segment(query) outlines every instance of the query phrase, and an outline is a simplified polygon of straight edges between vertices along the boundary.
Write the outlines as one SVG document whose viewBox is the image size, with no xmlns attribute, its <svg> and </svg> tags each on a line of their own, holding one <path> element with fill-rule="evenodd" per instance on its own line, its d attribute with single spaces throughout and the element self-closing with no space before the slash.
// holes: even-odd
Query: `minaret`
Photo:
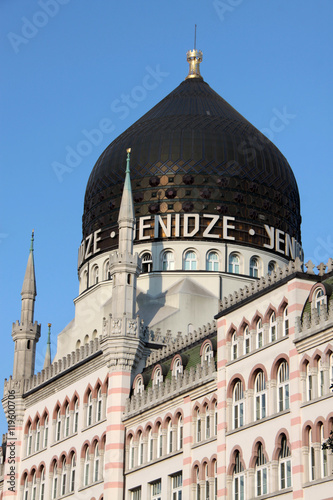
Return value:
<svg viewBox="0 0 333 500">
<path fill-rule="evenodd" d="M 34 373 L 36 344 L 40 337 L 40 325 L 34 322 L 34 308 L 35 298 L 37 294 L 36 286 L 33 251 L 34 231 L 32 233 L 30 250 L 24 279 L 21 294 L 22 298 L 21 311 L 21 322 L 17 321 L 13 324 L 12 333 L 12 337 L 15 343 L 13 376 L 13 379 L 30 378 Z"/>
<path fill-rule="evenodd" d="M 51 365 L 51 339 L 50 341 L 51 333 L 51 323 L 48 323 L 48 334 L 47 345 L 44 363 L 43 370 Z"/>
<path fill-rule="evenodd" d="M 113 281 L 112 298 L 112 307 L 111 307 L 113 323 L 117 320 L 117 326 L 119 334 L 126 335 L 127 320 L 132 320 L 131 326 L 135 318 L 136 300 L 136 286 L 137 278 L 141 270 L 140 260 L 137 253 L 133 255 L 133 243 L 135 223 L 134 209 L 130 177 L 130 149 L 128 149 L 125 175 L 125 179 L 118 220 L 119 234 L 119 244 L 118 251 L 114 252 L 110 255 L 110 273 Z"/>
</svg>

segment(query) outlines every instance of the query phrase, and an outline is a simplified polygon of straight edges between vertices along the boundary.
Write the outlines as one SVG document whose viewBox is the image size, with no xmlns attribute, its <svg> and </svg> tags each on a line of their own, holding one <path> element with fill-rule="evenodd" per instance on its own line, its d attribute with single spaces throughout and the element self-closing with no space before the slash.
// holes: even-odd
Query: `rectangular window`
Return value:
<svg viewBox="0 0 333 500">
<path fill-rule="evenodd" d="M 131 497 L 130 495 L 131 500 L 141 500 L 141 487 L 138 487 L 131 490 Z"/>
<path fill-rule="evenodd" d="M 172 476 L 172 500 L 182 500 L 182 472 L 180 472 Z"/>
<path fill-rule="evenodd" d="M 151 484 L 151 500 L 161 500 L 161 480 L 159 480 L 152 483 Z"/>
</svg>

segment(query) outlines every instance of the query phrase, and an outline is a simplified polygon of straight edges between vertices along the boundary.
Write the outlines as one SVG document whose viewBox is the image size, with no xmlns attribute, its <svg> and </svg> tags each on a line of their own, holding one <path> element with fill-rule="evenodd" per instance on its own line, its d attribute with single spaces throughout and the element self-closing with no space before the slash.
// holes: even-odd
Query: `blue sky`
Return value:
<svg viewBox="0 0 333 500">
<path fill-rule="evenodd" d="M 189 0 L 163 2 L 156 0 L 124 0 L 120 2 L 60 0 L 2 0 L 0 8 L 1 43 L 0 50 L 2 70 L 0 75 L 1 141 L 0 251 L 2 263 L 0 268 L 2 332 L 2 362 L 0 368 L 0 381 L 12 373 L 14 347 L 11 336 L 12 322 L 20 318 L 20 294 L 29 250 L 31 230 L 35 228 L 35 259 L 38 296 L 34 316 L 42 325 L 42 336 L 37 348 L 36 370 L 42 369 L 46 343 L 47 323 L 51 321 L 53 341 L 74 315 L 73 300 L 78 293 L 77 252 L 81 239 L 81 221 L 85 188 L 90 173 L 99 155 L 110 142 L 179 84 L 187 74 L 186 51 L 193 48 L 194 23 L 198 24 L 197 46 L 205 53 L 201 69 L 205 81 L 259 129 L 268 135 L 287 158 L 295 174 L 300 189 L 302 217 L 302 241 L 306 260 L 311 259 L 317 263 L 333 255 L 333 234 L 330 215 L 331 204 L 332 140 L 332 34 L 333 2 L 329 0 Z M 93 129 L 100 130 L 89 150 L 82 149 L 82 142 Z M 66 155 L 73 150 L 82 152 L 65 172 L 58 164 L 66 165 Z M 125 95 L 135 96 L 122 114 L 117 111 L 117 102 Z M 140 93 L 145 77 L 153 72 L 156 76 L 154 87 Z M 272 130 L 271 123 L 277 112 L 284 115 L 284 122 L 279 132 Z M 0 416 L 0 431 L 6 432 L 5 418 Z"/>
</svg>

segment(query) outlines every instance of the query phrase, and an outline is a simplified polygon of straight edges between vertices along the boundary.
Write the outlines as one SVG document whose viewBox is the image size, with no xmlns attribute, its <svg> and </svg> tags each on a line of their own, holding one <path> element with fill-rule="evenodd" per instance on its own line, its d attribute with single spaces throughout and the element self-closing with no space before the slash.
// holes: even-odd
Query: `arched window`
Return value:
<svg viewBox="0 0 333 500">
<path fill-rule="evenodd" d="M 84 486 L 88 486 L 89 482 L 89 478 L 90 460 L 89 451 L 89 447 L 87 446 L 86 448 L 84 462 Z"/>
<path fill-rule="evenodd" d="M 233 428 L 236 429 L 244 425 L 244 396 L 242 383 L 239 379 L 235 384 L 233 392 Z"/>
<path fill-rule="evenodd" d="M 233 332 L 232 336 L 231 337 L 231 346 L 232 360 L 233 360 L 237 359 L 238 355 L 237 343 L 237 339 L 236 332 Z"/>
<path fill-rule="evenodd" d="M 197 257 L 194 251 L 188 251 L 185 253 L 184 264 L 184 269 L 187 270 L 196 270 L 197 268 Z"/>
<path fill-rule="evenodd" d="M 250 276 L 258 278 L 259 276 L 259 259 L 256 257 L 252 257 L 250 260 Z"/>
<path fill-rule="evenodd" d="M 289 367 L 287 361 L 282 361 L 279 367 L 278 372 L 278 411 L 282 411 L 288 409 L 289 409 Z"/>
<path fill-rule="evenodd" d="M 70 492 L 74 492 L 75 488 L 75 484 L 76 466 L 76 457 L 74 452 L 72 455 L 70 469 L 70 484 L 69 486 Z"/>
<path fill-rule="evenodd" d="M 61 439 L 61 412 L 60 407 L 57 412 L 56 419 L 56 433 L 55 440 L 58 441 Z"/>
<path fill-rule="evenodd" d="M 31 455 L 32 451 L 32 436 L 33 438 L 32 429 L 32 424 L 30 423 L 28 428 L 27 439 L 27 447 L 26 454 L 27 456 Z"/>
<path fill-rule="evenodd" d="M 209 500 L 210 498 L 209 492 L 210 494 L 209 475 L 208 465 L 207 463 L 204 469 L 204 473 L 205 489 L 205 493 L 204 500 Z"/>
<path fill-rule="evenodd" d="M 229 273 L 240 274 L 240 259 L 238 255 L 236 254 L 231 254 L 229 257 Z"/>
<path fill-rule="evenodd" d="M 277 325 L 276 316 L 275 312 L 273 312 L 270 317 L 270 323 L 269 327 L 270 335 L 270 342 L 272 342 L 276 340 L 277 336 Z"/>
<path fill-rule="evenodd" d="M 219 258 L 217 252 L 212 252 L 214 251 L 210 252 L 209 253 L 207 257 L 207 270 L 210 271 L 218 271 L 219 269 Z"/>
<path fill-rule="evenodd" d="M 263 372 L 259 371 L 256 377 L 255 382 L 255 420 L 259 420 L 266 417 L 266 387 L 265 376 Z"/>
<path fill-rule="evenodd" d="M 268 265 L 268 274 L 271 275 L 276 269 L 276 262 L 274 261 L 270 261 Z"/>
<path fill-rule="evenodd" d="M 203 354 L 202 357 L 202 365 L 204 362 L 208 364 L 213 360 L 214 354 L 211 344 L 207 342 L 204 348 Z"/>
<path fill-rule="evenodd" d="M 154 385 L 158 387 L 163 381 L 163 377 L 162 372 L 160 367 L 157 367 L 154 373 L 154 380 L 153 378 Z"/>
<path fill-rule="evenodd" d="M 168 423 L 167 430 L 167 453 L 172 453 L 173 449 L 173 434 L 172 423 L 171 418 Z"/>
<path fill-rule="evenodd" d="M 23 500 L 28 500 L 29 490 L 28 479 L 28 475 L 26 475 L 24 482 L 23 496 Z"/>
<path fill-rule="evenodd" d="M 263 329 L 262 320 L 260 317 L 259 320 L 258 319 L 256 327 L 257 333 L 257 348 L 261 348 L 263 345 Z"/>
<path fill-rule="evenodd" d="M 309 429 L 308 437 L 309 443 L 308 441 L 309 450 L 308 448 L 309 466 L 309 479 L 310 481 L 314 481 L 316 477 L 315 476 L 315 471 L 316 467 L 315 460 L 315 449 L 313 445 L 312 431 L 313 430 Z"/>
<path fill-rule="evenodd" d="M 206 406 L 205 411 L 205 427 L 206 439 L 208 439 L 210 438 L 211 430 L 210 419 L 210 415 L 208 406 Z"/>
<path fill-rule="evenodd" d="M 54 464 L 52 482 L 52 500 L 56 500 L 57 496 L 58 484 L 58 475 L 57 466 L 58 465 Z"/>
<path fill-rule="evenodd" d="M 93 281 L 92 283 L 93 285 L 98 283 L 99 279 L 99 269 L 97 265 L 93 267 L 92 273 L 92 277 Z"/>
<path fill-rule="evenodd" d="M 65 414 L 65 437 L 67 437 L 69 436 L 70 428 L 70 417 L 69 404 L 66 405 Z"/>
<path fill-rule="evenodd" d="M 181 415 L 179 415 L 177 425 L 177 450 L 181 450 L 183 447 L 183 420 Z"/>
<path fill-rule="evenodd" d="M 34 471 L 32 478 L 32 490 L 31 499 L 33 500 L 37 500 L 37 480 L 36 471 Z"/>
<path fill-rule="evenodd" d="M 102 395 L 102 390 L 100 386 L 97 393 L 96 412 L 96 422 L 99 422 L 102 418 L 102 402 L 103 404 Z"/>
<path fill-rule="evenodd" d="M 153 265 L 152 256 L 149 252 L 145 252 L 142 256 L 142 273 L 149 273 L 153 271 Z"/>
<path fill-rule="evenodd" d="M 179 375 L 183 373 L 183 368 L 181 360 L 178 358 L 174 361 L 172 373 L 173 371 L 173 376 L 177 379 Z"/>
<path fill-rule="evenodd" d="M 319 358 L 317 362 L 317 371 L 318 391 L 318 397 L 322 397 L 323 396 L 325 392 L 324 375 L 323 363 L 321 358 Z"/>
<path fill-rule="evenodd" d="M 250 331 L 248 326 L 246 326 L 244 330 L 244 354 L 248 354 L 250 351 Z"/>
<path fill-rule="evenodd" d="M 109 260 L 107 260 L 104 265 L 104 280 L 109 280 L 111 277 L 110 269 L 110 265 Z"/>
<path fill-rule="evenodd" d="M 44 467 L 41 468 L 40 483 L 40 487 L 39 500 L 45 500 L 45 471 Z"/>
<path fill-rule="evenodd" d="M 289 324 L 288 311 L 288 307 L 285 307 L 284 311 L 283 312 L 283 336 L 288 336 L 289 334 Z"/>
<path fill-rule="evenodd" d="M 218 425 L 218 405 L 216 400 L 214 407 L 214 435 L 217 435 Z"/>
<path fill-rule="evenodd" d="M 67 477 L 66 464 L 66 460 L 64 457 L 62 463 L 61 480 L 61 494 L 62 496 L 65 495 L 66 491 L 66 481 Z"/>
<path fill-rule="evenodd" d="M 162 263 L 162 267 L 163 271 L 167 271 L 174 270 L 174 257 L 173 252 L 169 251 L 165 251 L 163 255 Z"/>
<path fill-rule="evenodd" d="M 138 465 L 142 465 L 143 463 L 143 457 L 144 459 L 143 450 L 143 437 L 141 432 L 139 433 L 138 446 Z"/>
<path fill-rule="evenodd" d="M 310 364 L 309 361 L 306 365 L 306 391 L 307 401 L 310 401 L 312 398 L 313 400 L 313 381 L 311 372 L 310 368 Z"/>
<path fill-rule="evenodd" d="M 134 467 L 134 439 L 132 435 L 129 441 L 129 467 L 130 469 Z"/>
<path fill-rule="evenodd" d="M 157 440 L 157 458 L 159 458 L 162 456 L 163 452 L 163 440 L 162 429 L 161 424 L 158 425 Z"/>
<path fill-rule="evenodd" d="M 233 475 L 233 500 L 244 500 L 245 485 L 244 470 L 241 462 L 240 455 L 239 451 L 237 451 L 235 457 L 235 463 Z"/>
<path fill-rule="evenodd" d="M 283 435 L 281 442 L 281 448 L 279 456 L 279 467 L 280 485 L 280 489 L 283 489 L 291 487 L 291 456 L 286 437 Z"/>
<path fill-rule="evenodd" d="M 258 452 L 256 463 L 256 495 L 259 496 L 264 495 L 268 493 L 267 482 L 267 472 L 266 459 L 264 455 L 262 444 L 260 443 L 258 447 Z"/>
<path fill-rule="evenodd" d="M 196 485 L 195 496 L 195 500 L 200 500 L 200 482 L 199 471 L 199 467 L 195 467 L 195 475 Z"/>
<path fill-rule="evenodd" d="M 200 410 L 198 409 L 196 413 L 196 441 L 197 443 L 201 441 L 201 421 Z"/>
<path fill-rule="evenodd" d="M 318 316 L 323 309 L 323 308 L 326 303 L 326 297 L 322 288 L 320 288 L 316 291 L 315 295 L 315 299 L 314 303 L 318 314 Z"/>
<path fill-rule="evenodd" d="M 150 428 L 148 432 L 148 453 L 147 458 L 148 462 L 153 460 L 153 446 L 154 442 L 153 440 L 152 429 Z"/>
<path fill-rule="evenodd" d="M 93 410 L 92 395 L 91 391 L 90 390 L 88 397 L 87 414 L 87 418 L 86 423 L 87 427 L 91 425 L 92 425 L 92 414 Z"/>
<path fill-rule="evenodd" d="M 97 443 L 95 447 L 94 458 L 94 482 L 98 481 L 99 479 L 99 464 L 100 462 L 99 447 Z"/>
<path fill-rule="evenodd" d="M 141 376 L 136 380 L 135 384 L 134 391 L 135 394 L 142 394 L 144 389 L 144 386 L 142 377 Z"/>
<path fill-rule="evenodd" d="M 73 425 L 73 433 L 77 433 L 78 431 L 78 424 L 79 412 L 79 408 L 78 399 L 76 399 L 74 405 Z"/>
<path fill-rule="evenodd" d="M 41 438 L 41 432 L 40 421 L 38 420 L 36 424 L 36 428 L 35 443 L 35 452 L 38 452 L 40 448 Z"/>
<path fill-rule="evenodd" d="M 321 477 L 325 478 L 328 474 L 328 461 L 327 450 L 325 447 L 323 450 L 323 444 L 324 444 L 326 440 L 324 438 L 324 427 L 322 423 L 320 426 L 320 433 L 321 453 Z"/>
<path fill-rule="evenodd" d="M 48 439 L 48 416 L 46 416 L 44 422 L 43 440 L 43 447 L 45 448 L 47 447 Z"/>
</svg>

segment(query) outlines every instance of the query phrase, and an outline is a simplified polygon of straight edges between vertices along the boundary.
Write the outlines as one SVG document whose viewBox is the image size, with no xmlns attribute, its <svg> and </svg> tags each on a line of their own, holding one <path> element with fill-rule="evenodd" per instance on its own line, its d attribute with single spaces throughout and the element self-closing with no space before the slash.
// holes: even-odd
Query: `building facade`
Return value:
<svg viewBox="0 0 333 500">
<path fill-rule="evenodd" d="M 299 197 L 296 181 L 289 165 L 278 149 L 204 82 L 200 74 L 201 51 L 189 51 L 187 56 L 190 67 L 186 80 L 111 144 L 99 158 L 88 181 L 84 205 L 83 234 L 78 260 L 79 294 L 75 301 L 75 317 L 57 337 L 57 351 L 52 361 L 49 342 L 43 371 L 34 375 L 36 346 L 42 330 L 34 318 L 36 287 L 32 240 L 22 291 L 21 320 L 13 324 L 14 358 L 13 375 L 5 382 L 3 404 L 9 426 L 3 454 L 1 498 L 42 500 L 68 497 L 93 500 L 187 499 L 192 500 L 272 498 L 332 498 L 333 456 L 321 447 L 333 428 L 333 416 L 331 384 L 333 379 L 333 263 L 321 264 L 316 275 L 312 263 L 302 264 Z"/>
</svg>

